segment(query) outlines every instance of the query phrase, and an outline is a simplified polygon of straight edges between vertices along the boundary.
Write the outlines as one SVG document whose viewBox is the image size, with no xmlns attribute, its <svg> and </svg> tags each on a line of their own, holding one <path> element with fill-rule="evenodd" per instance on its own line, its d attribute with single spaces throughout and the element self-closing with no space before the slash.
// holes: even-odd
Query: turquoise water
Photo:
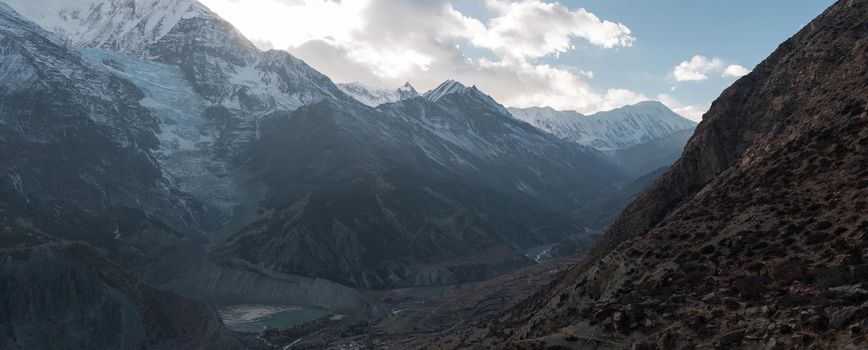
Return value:
<svg viewBox="0 0 868 350">
<path fill-rule="evenodd" d="M 220 309 L 220 314 L 223 319 L 226 326 L 235 331 L 248 332 L 257 332 L 266 328 L 288 328 L 305 322 L 312 321 L 327 315 L 327 311 L 322 309 L 314 308 L 308 308 L 289 306 L 268 306 L 246 305 L 236 305 L 234 306 L 228 306 Z"/>
</svg>

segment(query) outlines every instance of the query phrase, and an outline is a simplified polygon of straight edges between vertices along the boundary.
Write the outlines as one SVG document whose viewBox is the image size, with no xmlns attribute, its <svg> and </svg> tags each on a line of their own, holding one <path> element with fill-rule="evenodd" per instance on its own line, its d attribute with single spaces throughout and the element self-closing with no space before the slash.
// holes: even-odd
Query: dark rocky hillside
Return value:
<svg viewBox="0 0 868 350">
<path fill-rule="evenodd" d="M 149 287 L 87 244 L 70 242 L 51 237 L 40 231 L 13 209 L 0 206 L 0 296 L 0 348 L 7 349 L 208 349 L 238 349 L 242 347 L 224 327 L 217 314 L 208 304 Z"/>
<path fill-rule="evenodd" d="M 868 344 L 868 259 L 868 114 L 868 1 L 841 0 L 783 44 L 750 74 L 740 79 L 713 104 L 676 165 L 624 211 L 590 259 L 558 283 L 493 321 L 439 341 L 432 348 L 492 347 L 523 348 L 624 348 L 645 349 L 701 348 L 865 348 Z"/>
</svg>

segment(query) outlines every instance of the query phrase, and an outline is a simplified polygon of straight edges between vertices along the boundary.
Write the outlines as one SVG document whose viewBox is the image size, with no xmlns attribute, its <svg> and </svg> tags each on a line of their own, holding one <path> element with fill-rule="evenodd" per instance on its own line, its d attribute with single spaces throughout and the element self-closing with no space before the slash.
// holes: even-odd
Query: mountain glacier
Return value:
<svg viewBox="0 0 868 350">
<path fill-rule="evenodd" d="M 240 210 L 241 186 L 235 170 L 229 163 L 221 160 L 217 153 L 217 145 L 222 133 L 219 122 L 206 117 L 208 102 L 194 91 L 190 83 L 185 79 L 181 70 L 176 67 L 97 49 L 83 49 L 83 56 L 108 71 L 133 83 L 145 96 L 139 103 L 149 110 L 158 123 L 159 131 L 155 134 L 160 143 L 153 153 L 160 166 L 165 180 L 174 188 L 200 199 L 226 220 Z"/>
</svg>

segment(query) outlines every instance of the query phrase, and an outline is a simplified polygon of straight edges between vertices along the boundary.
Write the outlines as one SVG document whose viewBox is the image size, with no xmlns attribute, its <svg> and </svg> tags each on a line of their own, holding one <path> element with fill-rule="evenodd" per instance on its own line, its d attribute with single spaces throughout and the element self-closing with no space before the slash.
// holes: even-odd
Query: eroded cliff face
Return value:
<svg viewBox="0 0 868 350">
<path fill-rule="evenodd" d="M 779 48 L 755 70 L 735 83 L 714 103 L 676 165 L 627 208 L 588 261 L 552 287 L 488 324 L 439 341 L 431 348 L 454 348 L 476 344 L 493 347 L 527 348 L 557 346 L 572 348 L 626 348 L 738 347 L 793 348 L 824 346 L 832 348 L 865 347 L 868 328 L 868 265 L 865 258 L 868 245 L 868 125 L 868 2 L 856 0 L 839 1 Z"/>
<path fill-rule="evenodd" d="M 23 218 L 13 216 L 13 211 L 2 208 L 0 212 L 0 238 L 0 313 L 0 347 L 7 349 L 143 349 L 236 349 L 242 347 L 223 326 L 215 310 L 205 303 L 149 287 L 86 244 L 69 242 L 50 237 L 38 231 Z"/>
</svg>

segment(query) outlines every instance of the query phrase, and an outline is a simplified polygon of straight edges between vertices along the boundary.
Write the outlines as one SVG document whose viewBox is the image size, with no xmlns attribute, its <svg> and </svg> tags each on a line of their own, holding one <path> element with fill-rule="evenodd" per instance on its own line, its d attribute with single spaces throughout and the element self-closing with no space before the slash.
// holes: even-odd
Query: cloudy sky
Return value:
<svg viewBox="0 0 868 350">
<path fill-rule="evenodd" d="M 362 0 L 200 0 L 228 20 L 263 49 L 286 49 L 338 82 L 359 82 L 373 86 L 395 88 L 409 80 L 421 92 L 432 88 L 448 78 L 475 85 L 505 105 L 518 107 L 543 106 L 589 113 L 650 99 L 661 101 L 683 115 L 697 121 L 723 89 L 748 72 L 783 41 L 832 4 L 834 0 L 738 0 L 720 1 L 666 0 Z"/>
</svg>

